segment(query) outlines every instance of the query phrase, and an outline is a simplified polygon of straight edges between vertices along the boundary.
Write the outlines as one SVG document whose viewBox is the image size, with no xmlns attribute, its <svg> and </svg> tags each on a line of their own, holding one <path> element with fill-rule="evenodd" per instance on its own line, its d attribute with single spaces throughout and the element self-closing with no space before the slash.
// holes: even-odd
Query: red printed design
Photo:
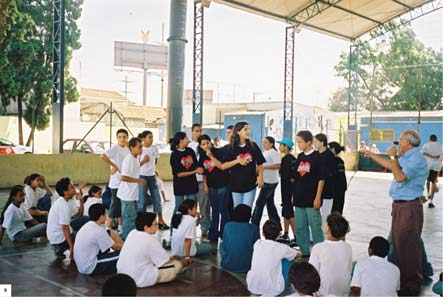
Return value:
<svg viewBox="0 0 443 297">
<path fill-rule="evenodd" d="M 183 167 L 185 167 L 187 169 L 191 168 L 191 167 L 193 164 L 193 160 L 192 156 L 189 155 L 185 157 L 182 157 L 180 161 Z"/>
<path fill-rule="evenodd" d="M 239 154 L 237 157 L 237 159 L 243 159 L 249 161 L 247 162 L 251 162 L 253 160 L 252 155 L 251 153 L 246 153 L 244 154 Z"/>
<path fill-rule="evenodd" d="M 310 173 L 311 165 L 309 162 L 300 162 L 299 166 L 297 170 L 299 172 L 300 176 L 304 176 L 305 174 Z"/>
<path fill-rule="evenodd" d="M 209 171 L 211 173 L 215 168 L 214 162 L 211 160 L 205 160 L 203 164 L 205 169 Z"/>
</svg>

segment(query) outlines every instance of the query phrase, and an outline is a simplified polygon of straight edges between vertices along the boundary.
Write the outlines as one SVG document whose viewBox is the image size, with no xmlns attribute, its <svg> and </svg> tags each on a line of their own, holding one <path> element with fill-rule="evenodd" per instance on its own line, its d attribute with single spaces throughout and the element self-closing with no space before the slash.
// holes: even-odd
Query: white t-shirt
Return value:
<svg viewBox="0 0 443 297">
<path fill-rule="evenodd" d="M 195 256 L 197 251 L 196 248 L 196 219 L 189 215 L 183 215 L 182 220 L 177 229 L 173 229 L 171 241 L 171 256 L 185 257 L 185 239 L 191 239 L 191 245 L 190 256 Z"/>
<path fill-rule="evenodd" d="M 264 166 L 269 166 L 281 163 L 281 159 L 280 155 L 276 150 L 272 149 L 266 151 L 265 152 L 264 150 L 263 155 L 266 161 L 263 165 Z M 265 169 L 263 174 L 264 180 L 264 182 L 270 184 L 274 184 L 279 182 L 279 170 L 277 169 Z"/>
<path fill-rule="evenodd" d="M 137 230 L 132 230 L 129 234 L 120 253 L 119 259 L 117 263 L 117 272 L 126 274 L 132 277 L 138 287 L 145 287 L 154 285 L 156 282 L 158 274 L 158 268 L 164 265 L 168 261 L 170 257 L 158 241 L 156 236 Z"/>
<path fill-rule="evenodd" d="M 192 148 L 196 156 L 197 160 L 198 162 L 199 160 L 199 156 L 198 149 L 199 145 L 198 142 L 192 141 L 188 144 L 188 147 Z M 196 174 L 196 177 L 198 182 L 202 182 L 203 180 L 203 176 L 200 174 Z"/>
<path fill-rule="evenodd" d="M 138 199 L 139 183 L 127 182 L 122 181 L 119 186 L 117 193 L 117 197 L 124 201 L 137 201 Z M 121 172 L 121 176 L 127 176 L 133 178 L 139 178 L 140 168 L 140 164 L 137 158 L 130 154 L 125 157 L 122 165 Z"/>
<path fill-rule="evenodd" d="M 83 215 L 85 216 L 89 216 L 89 209 L 92 205 L 97 204 L 102 204 L 102 198 L 90 197 L 89 196 L 87 200 L 84 204 L 84 208 Z"/>
<path fill-rule="evenodd" d="M 140 175 L 149 176 L 154 176 L 155 174 L 156 164 L 156 159 L 158 159 L 160 155 L 159 154 L 159 150 L 157 146 L 153 145 L 149 146 L 151 147 L 144 147 L 142 153 L 139 157 L 139 161 L 143 160 L 146 155 L 151 159 L 147 163 L 143 164 L 140 168 Z"/>
<path fill-rule="evenodd" d="M 156 181 L 159 192 L 164 191 L 164 184 L 162 180 L 158 178 L 156 178 Z"/>
<path fill-rule="evenodd" d="M 25 185 L 24 189 L 25 195 L 25 200 L 23 204 L 23 206 L 27 209 L 31 208 L 32 207 L 37 207 L 38 200 L 42 198 L 47 194 L 46 190 L 40 189 L 42 188 L 36 188 L 34 191 L 29 185 Z"/>
<path fill-rule="evenodd" d="M 387 258 L 383 258 L 376 256 L 371 256 L 371 257 L 357 262 L 354 271 L 351 283 L 351 287 L 357 287 L 361 288 L 361 296 L 397 296 L 397 292 L 400 288 L 400 273 L 399 268 L 388 261 Z"/>
<path fill-rule="evenodd" d="M 65 236 L 63 232 L 63 225 L 70 225 L 71 219 L 71 209 L 67 201 L 63 197 L 59 197 L 54 203 L 51 208 L 49 212 L 47 226 L 47 238 L 51 244 L 59 244 L 65 241 Z M 72 232 L 71 227 L 70 230 Z"/>
<path fill-rule="evenodd" d="M 8 207 L 4 214 L 4 220 L 2 225 L 7 231 L 9 238 L 13 241 L 16 234 L 26 229 L 24 222 L 28 221 L 33 219 L 26 208 L 23 203 L 18 207 L 11 203 Z"/>
<path fill-rule="evenodd" d="M 70 213 L 71 217 L 77 214 L 80 207 L 80 201 L 74 197 L 72 197 L 72 198 L 68 200 L 68 204 L 70 209 Z"/>
<path fill-rule="evenodd" d="M 425 144 L 424 144 L 421 150 L 421 153 L 427 153 L 434 156 L 440 156 L 440 158 L 438 159 L 428 158 L 430 157 L 425 156 L 428 164 L 429 170 L 440 171 L 442 158 L 443 156 L 443 150 L 442 145 L 437 142 L 429 142 Z"/>
<path fill-rule="evenodd" d="M 129 149 L 126 147 L 121 147 L 121 146 L 117 144 L 115 145 L 114 145 L 105 152 L 105 155 L 116 165 L 117 165 L 121 173 L 124 158 L 130 153 Z M 121 181 L 119 172 L 114 173 L 116 174 L 110 174 L 109 188 L 113 189 L 117 189 L 119 186 Z"/>
<path fill-rule="evenodd" d="M 285 288 L 285 284 L 282 272 L 282 260 L 285 259 L 292 261 L 296 255 L 296 251 L 288 246 L 271 240 L 266 240 L 260 239 L 254 244 L 254 248 L 251 266 L 251 270 L 247 274 L 246 283 L 247 281 L 248 290 L 252 293 L 257 295 L 276 296 L 283 292 Z"/>
<path fill-rule="evenodd" d="M 310 257 L 309 262 L 316 268 L 319 273 L 321 281 L 321 286 L 318 292 L 322 295 L 332 294 L 338 296 L 343 296 L 349 293 L 352 269 L 352 249 L 350 245 L 343 240 L 333 241 L 326 240 L 313 246 Z"/>
<path fill-rule="evenodd" d="M 114 242 L 111 238 L 107 233 L 103 227 L 92 221 L 90 221 L 81 227 L 76 236 L 74 244 L 74 259 L 76 263 L 78 269 L 80 273 L 87 274 L 91 274 L 94 270 L 96 266 L 98 261 L 97 256 L 101 250 L 102 254 L 113 246 Z"/>
</svg>

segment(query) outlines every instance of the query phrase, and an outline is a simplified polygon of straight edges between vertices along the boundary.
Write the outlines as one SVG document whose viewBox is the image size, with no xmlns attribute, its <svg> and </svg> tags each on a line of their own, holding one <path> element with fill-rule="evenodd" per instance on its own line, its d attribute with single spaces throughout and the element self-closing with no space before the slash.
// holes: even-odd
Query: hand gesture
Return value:
<svg viewBox="0 0 443 297">
<path fill-rule="evenodd" d="M 207 156 L 208 157 L 212 159 L 214 157 L 210 149 L 207 149 L 205 152 Z"/>
<path fill-rule="evenodd" d="M 390 157 L 395 157 L 397 154 L 397 147 L 394 145 L 390 147 L 387 151 L 387 155 Z"/>
<path fill-rule="evenodd" d="M 204 173 L 204 169 L 202 167 L 198 167 L 196 170 L 196 173 L 199 174 L 203 174 Z"/>
<path fill-rule="evenodd" d="M 238 164 L 240 164 L 242 166 L 247 166 L 249 162 L 247 159 L 243 159 L 239 158 L 240 159 L 236 159 L 238 160 Z"/>
</svg>

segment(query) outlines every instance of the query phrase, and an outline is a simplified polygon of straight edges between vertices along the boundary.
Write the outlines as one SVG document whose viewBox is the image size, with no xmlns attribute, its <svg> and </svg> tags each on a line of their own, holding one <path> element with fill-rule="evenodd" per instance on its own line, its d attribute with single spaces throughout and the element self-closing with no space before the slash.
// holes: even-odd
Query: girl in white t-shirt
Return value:
<svg viewBox="0 0 443 297">
<path fill-rule="evenodd" d="M 34 238 L 44 236 L 46 233 L 46 223 L 38 223 L 29 213 L 23 204 L 25 200 L 24 186 L 17 185 L 11 188 L 9 198 L 4 207 L 1 215 L 0 222 L 2 225 L 0 229 L 0 243 L 1 243 L 5 230 L 6 230 L 11 240 L 15 242 L 23 242 L 30 241 Z M 29 222 L 32 227 L 26 228 L 25 222 Z"/>
<path fill-rule="evenodd" d="M 53 196 L 53 193 L 50 187 L 46 184 L 45 177 L 37 173 L 33 173 L 25 178 L 24 182 L 25 184 L 24 190 L 25 194 L 25 201 L 22 206 L 25 207 L 33 218 L 35 218 L 39 222 L 46 222 L 49 210 L 51 206 L 51 196 Z"/>
<path fill-rule="evenodd" d="M 96 185 L 92 185 L 88 192 L 88 195 L 84 196 L 83 198 L 84 204 L 84 208 L 83 215 L 85 216 L 89 216 L 89 208 L 93 205 L 98 203 L 102 204 L 103 203 L 102 198 L 102 188 Z"/>
<path fill-rule="evenodd" d="M 255 208 L 252 217 L 252 222 L 260 227 L 260 223 L 262 216 L 264 207 L 266 206 L 269 218 L 277 223 L 281 229 L 280 219 L 274 200 L 275 190 L 279 181 L 279 171 L 281 163 L 281 158 L 275 146 L 275 138 L 268 136 L 263 139 L 263 146 L 264 150 L 263 155 L 266 161 L 263 165 L 264 173 L 263 172 L 264 184 L 260 191 L 259 195 L 256 201 Z"/>
<path fill-rule="evenodd" d="M 177 212 L 172 216 L 172 227 L 173 229 L 171 243 L 171 256 L 185 257 L 184 264 L 187 265 L 191 263 L 191 256 L 210 254 L 212 250 L 211 244 L 203 243 L 200 244 L 196 242 L 196 227 L 200 219 L 200 215 L 197 211 L 197 206 L 196 201 L 189 199 L 185 199 L 180 205 Z"/>
</svg>

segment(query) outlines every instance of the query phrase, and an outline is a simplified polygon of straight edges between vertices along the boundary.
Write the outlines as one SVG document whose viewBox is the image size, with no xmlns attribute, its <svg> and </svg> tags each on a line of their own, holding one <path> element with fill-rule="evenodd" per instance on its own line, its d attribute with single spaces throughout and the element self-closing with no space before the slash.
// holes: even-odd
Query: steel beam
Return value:
<svg viewBox="0 0 443 297">
<path fill-rule="evenodd" d="M 412 10 L 413 8 L 413 7 L 406 4 L 398 0 L 391 0 L 394 2 L 400 5 L 401 6 L 402 6 L 408 9 L 408 10 Z"/>
<path fill-rule="evenodd" d="M 203 60 L 204 38 L 204 7 L 201 1 L 194 1 L 194 16 L 193 55 L 193 80 L 192 113 L 192 117 L 193 123 L 203 124 Z"/>
<path fill-rule="evenodd" d="M 329 4 L 335 8 L 345 12 L 353 15 L 367 20 L 379 24 L 377 25 L 382 25 L 382 22 L 379 21 L 369 17 L 353 11 L 337 5 L 331 0 L 318 0 L 321 2 L 327 4 Z"/>
<path fill-rule="evenodd" d="M 294 95 L 294 73 L 295 51 L 295 26 L 290 26 L 286 27 L 285 34 L 285 55 L 284 90 L 284 111 L 283 120 L 284 118 L 283 127 L 283 136 L 292 139 L 294 134 L 293 127 L 293 117 Z"/>
<path fill-rule="evenodd" d="M 349 70 L 348 81 L 349 85 L 348 94 L 348 131 L 351 124 L 350 118 L 351 108 L 351 102 L 353 103 L 354 117 L 354 121 L 355 129 L 357 129 L 357 121 L 358 99 L 358 79 L 359 57 L 359 46 L 355 44 L 350 45 L 349 58 Z"/>
<path fill-rule="evenodd" d="M 52 125 L 53 129 L 52 152 L 55 153 L 63 153 L 63 124 L 64 112 L 63 114 L 64 106 L 64 75 L 65 53 L 65 0 L 53 0 L 53 31 L 52 38 L 53 36 L 52 71 Z"/>
</svg>

